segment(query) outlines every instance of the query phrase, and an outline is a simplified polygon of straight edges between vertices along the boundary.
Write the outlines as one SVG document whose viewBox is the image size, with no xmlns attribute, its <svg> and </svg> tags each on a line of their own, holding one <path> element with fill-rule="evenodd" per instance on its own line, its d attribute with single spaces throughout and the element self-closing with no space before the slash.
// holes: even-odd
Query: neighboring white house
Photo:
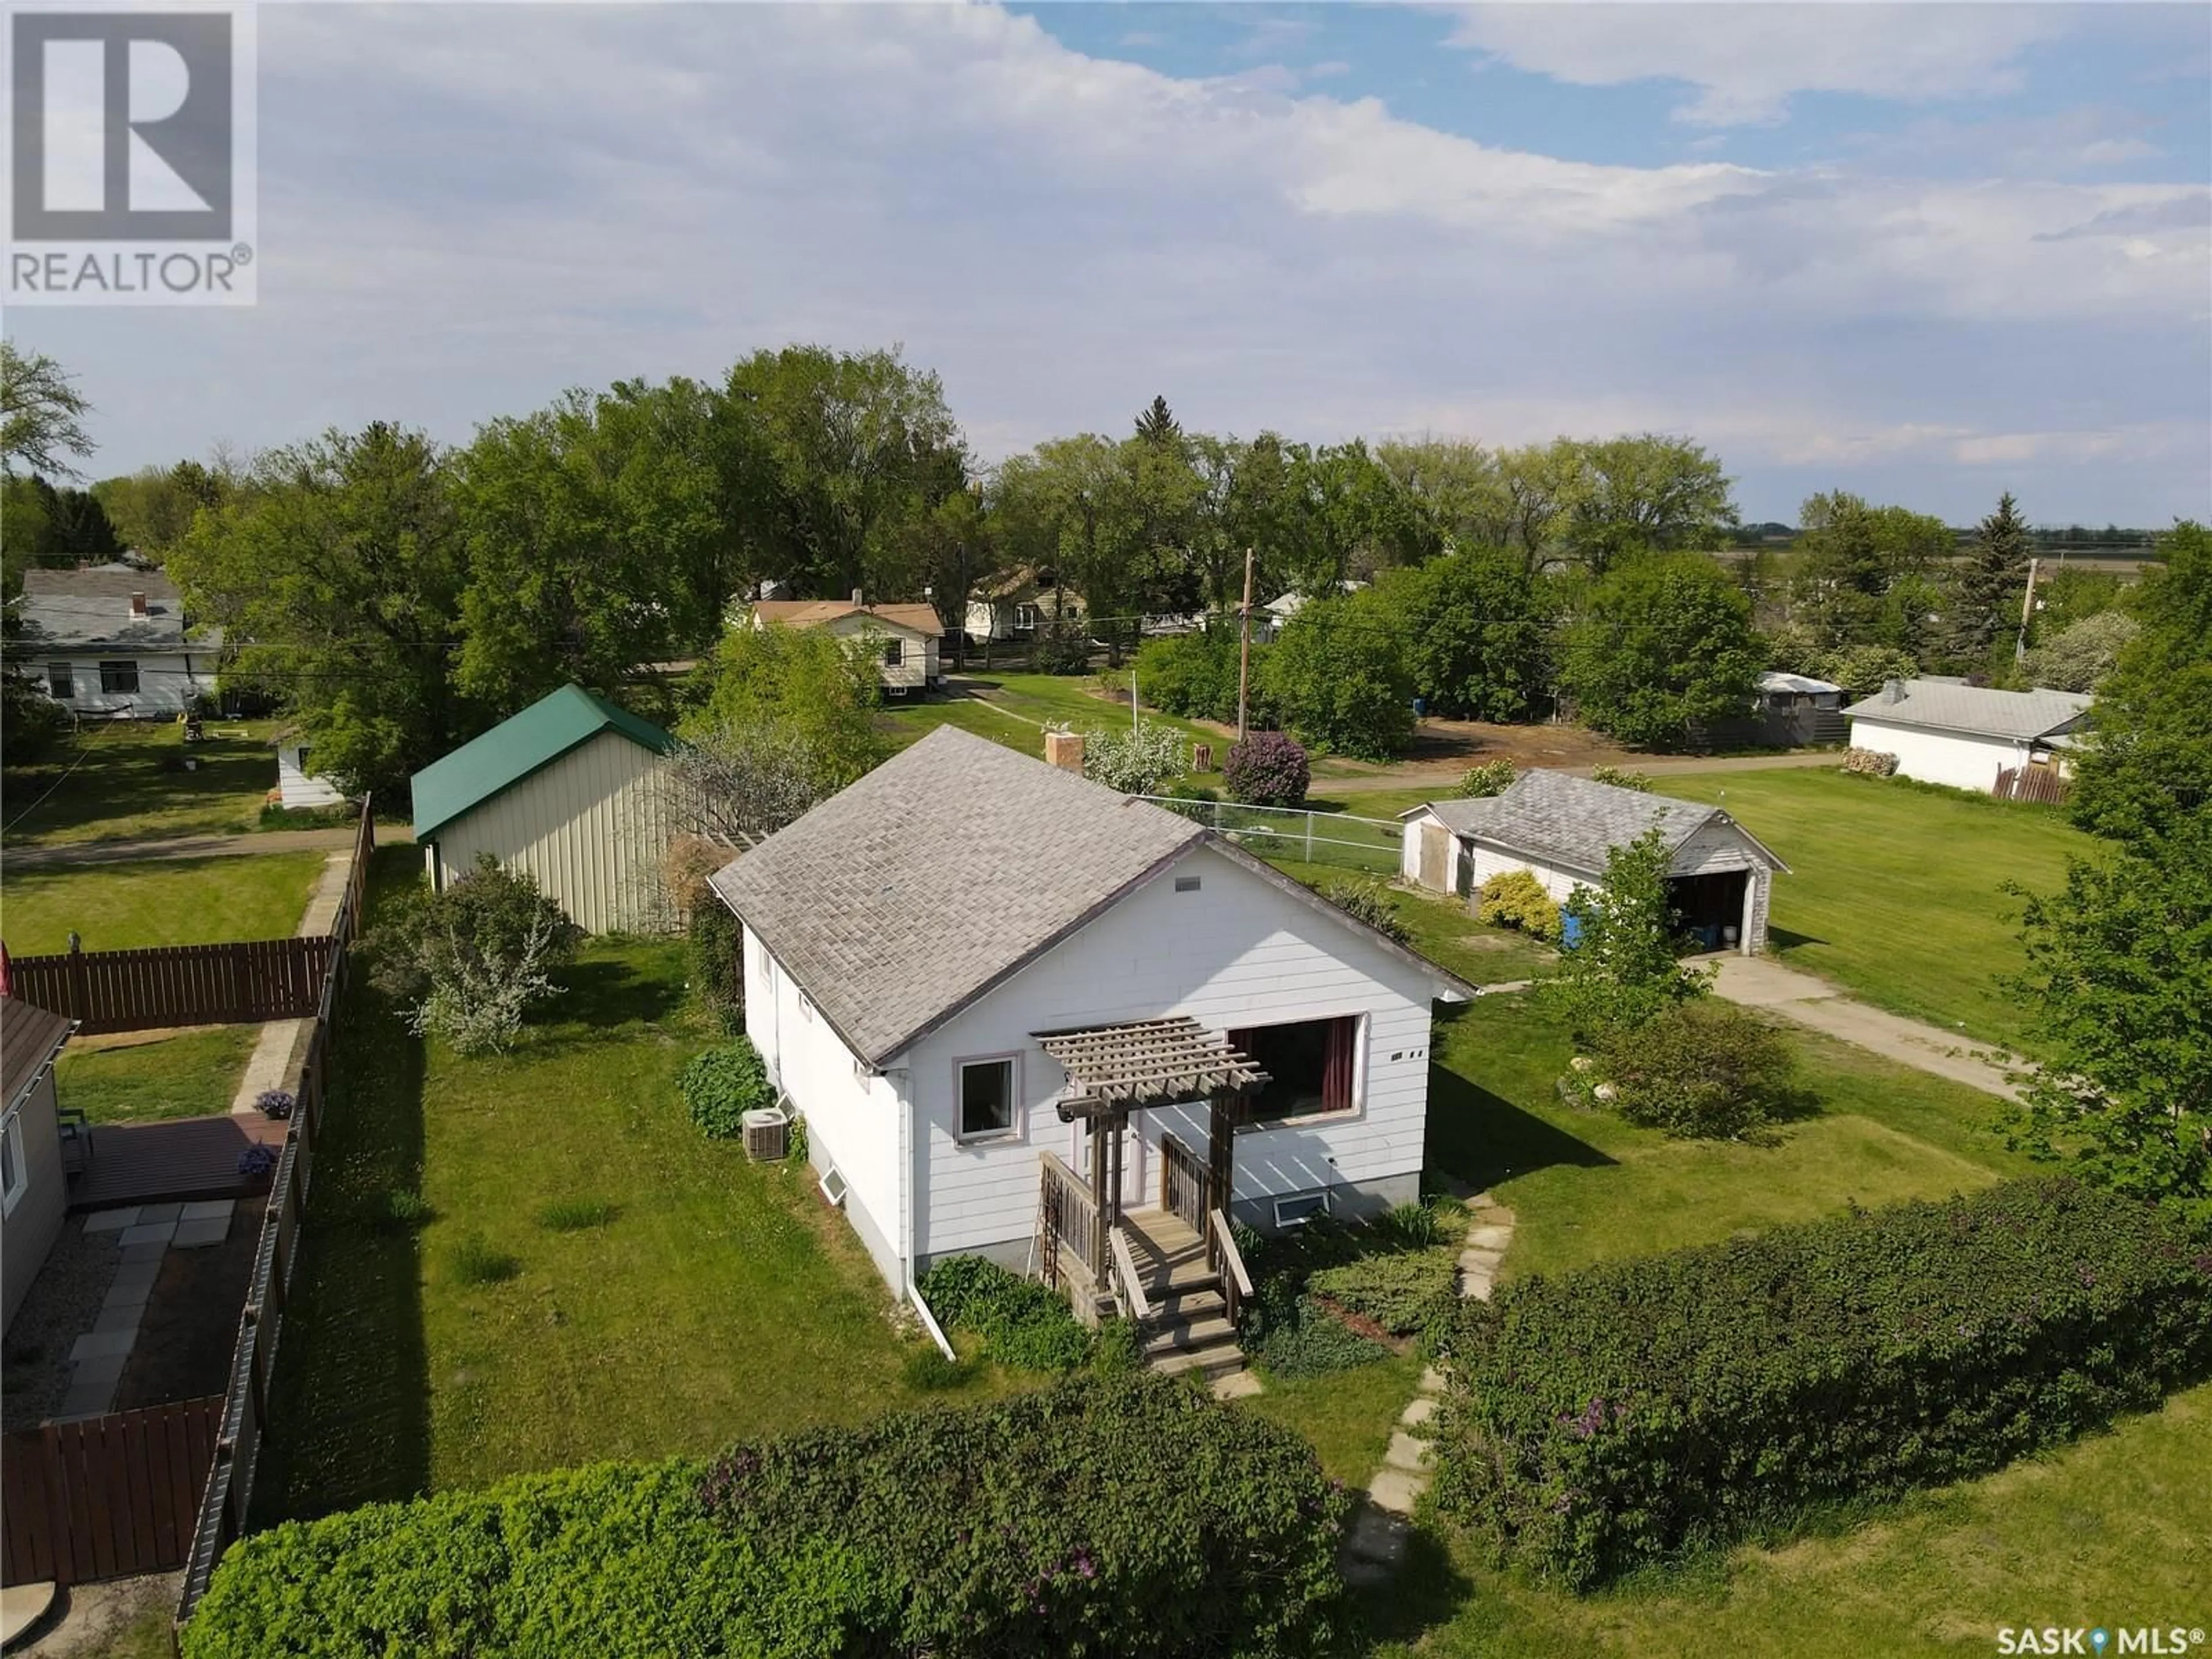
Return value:
<svg viewBox="0 0 2212 1659">
<path fill-rule="evenodd" d="M 278 770 L 278 805 L 291 811 L 344 805 L 348 799 L 333 780 L 311 770 L 308 745 L 295 729 L 280 732 L 276 743 Z"/>
<path fill-rule="evenodd" d="M 661 931 L 672 925 L 660 869 L 678 817 L 667 757 L 674 741 L 658 727 L 572 684 L 564 686 L 411 777 L 414 833 L 433 886 L 439 889 L 471 870 L 482 853 L 527 873 L 577 922 L 589 932 Z"/>
<path fill-rule="evenodd" d="M 1424 1152 L 1432 1000 L 1471 996 L 1473 989 L 1197 823 L 959 730 L 942 727 L 719 872 L 713 886 L 744 924 L 746 1030 L 807 1129 L 808 1153 L 889 1284 L 902 1293 L 937 1259 L 975 1252 L 1020 1269 L 1059 1235 L 1044 1224 L 1042 1188 L 1070 1170 L 1091 1204 L 1157 1242 L 1183 1212 L 1204 1221 L 1213 1205 L 1265 1230 L 1323 1208 L 1354 1215 L 1417 1197 Z M 1082 1054 L 1113 1045 L 1158 1058 L 1143 1103 L 1108 1119 L 1084 1115 L 1103 1085 Z M 1194 1164 L 1230 1176 L 1194 1177 L 1208 1198 L 1168 1197 L 1167 1162 L 1183 1181 Z"/>
<path fill-rule="evenodd" d="M 1260 636 L 1267 641 L 1274 640 L 1310 601 L 1308 595 L 1294 591 L 1279 596 L 1258 607 L 1261 618 Z M 1364 581 L 1346 579 L 1336 584 L 1334 592 L 1340 596 L 1359 591 L 1369 586 Z"/>
<path fill-rule="evenodd" d="M 33 568 L 24 571 L 19 635 L 9 642 L 9 653 L 53 700 L 89 718 L 171 718 L 215 690 L 221 631 L 209 629 L 194 636 L 187 628 L 178 588 L 159 572 L 112 563 L 70 570 Z"/>
<path fill-rule="evenodd" d="M 2085 694 L 2045 690 L 2021 692 L 1973 686 L 1954 679 L 1917 678 L 1887 681 L 1881 690 L 1847 708 L 1852 746 L 1896 755 L 1899 776 L 1984 793 L 1993 791 L 2001 771 L 2014 768 L 2068 775 L 2071 766 L 2065 752 L 2093 698 Z"/>
<path fill-rule="evenodd" d="M 898 697 L 941 682 L 940 645 L 942 625 L 933 605 L 927 604 L 866 605 L 857 589 L 850 600 L 759 600 L 750 607 L 753 627 L 776 625 L 796 629 L 820 628 L 842 639 L 872 641 L 878 654 L 880 681 L 885 691 Z"/>
<path fill-rule="evenodd" d="M 4 1082 L 0 1082 L 0 1329 L 11 1321 L 60 1233 L 67 1207 L 66 1179 L 60 1139 L 52 1065 L 74 1029 L 73 1020 L 9 996 L 0 999 L 0 1051 L 4 1051 Z"/>
<path fill-rule="evenodd" d="M 1656 826 L 1671 855 L 1668 887 L 1674 907 L 1685 927 L 1705 934 L 1707 945 L 1756 955 L 1765 944 L 1772 876 L 1789 866 L 1718 807 L 1601 783 L 1559 771 L 1533 769 L 1495 798 L 1430 801 L 1405 812 L 1401 874 L 1422 886 L 1471 898 L 1492 876 L 1522 869 L 1534 874 L 1551 897 L 1563 903 L 1577 888 L 1600 885 L 1611 848 L 1629 844 Z"/>
<path fill-rule="evenodd" d="M 1036 569 L 1022 566 L 990 584 L 980 585 L 971 596 L 964 612 L 964 629 L 973 641 L 1026 639 L 1059 622 L 1080 622 L 1083 610 L 1076 593 L 1042 580 Z"/>
</svg>

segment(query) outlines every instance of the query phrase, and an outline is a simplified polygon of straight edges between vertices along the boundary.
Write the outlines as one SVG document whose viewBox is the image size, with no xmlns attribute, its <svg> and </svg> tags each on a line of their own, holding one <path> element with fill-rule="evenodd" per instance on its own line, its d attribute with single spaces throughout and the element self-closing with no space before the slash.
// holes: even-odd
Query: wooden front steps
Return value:
<svg viewBox="0 0 2212 1659">
<path fill-rule="evenodd" d="M 1243 1370 L 1246 1363 L 1235 1326 L 1229 1321 L 1219 1276 L 1207 1266 L 1203 1240 L 1183 1220 L 1165 1210 L 1124 1215 L 1123 1224 L 1152 1315 L 1143 1324 L 1143 1354 L 1147 1369 L 1167 1374 L 1194 1372 L 1208 1382 Z"/>
</svg>

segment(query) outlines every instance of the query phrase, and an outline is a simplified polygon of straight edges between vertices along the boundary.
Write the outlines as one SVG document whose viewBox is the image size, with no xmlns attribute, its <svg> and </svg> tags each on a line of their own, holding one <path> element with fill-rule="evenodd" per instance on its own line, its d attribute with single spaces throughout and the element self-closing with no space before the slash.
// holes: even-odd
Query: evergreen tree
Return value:
<svg viewBox="0 0 2212 1659">
<path fill-rule="evenodd" d="M 1996 513 L 1984 519 L 1976 529 L 1972 550 L 1957 573 L 1948 611 L 1947 646 L 1956 665 L 1968 672 L 1984 668 L 1995 641 L 2017 623 L 2029 546 L 2029 531 L 2010 492 L 2002 494 Z"/>
<path fill-rule="evenodd" d="M 1182 430 L 1164 396 L 1156 396 L 1151 404 L 1139 416 L 1135 423 L 1135 436 L 1140 440 L 1165 447 L 1176 443 L 1182 437 Z"/>
</svg>

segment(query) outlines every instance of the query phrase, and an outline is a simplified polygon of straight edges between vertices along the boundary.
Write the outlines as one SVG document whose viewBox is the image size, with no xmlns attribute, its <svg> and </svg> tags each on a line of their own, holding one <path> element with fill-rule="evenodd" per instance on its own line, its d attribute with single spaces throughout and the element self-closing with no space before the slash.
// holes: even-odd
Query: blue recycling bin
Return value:
<svg viewBox="0 0 2212 1659">
<path fill-rule="evenodd" d="M 1417 719 L 1425 717 L 1426 708 L 1425 697 L 1416 696 L 1413 701 L 1413 710 Z"/>
<path fill-rule="evenodd" d="M 1573 949 L 1579 945 L 1583 932 L 1583 921 L 1580 916 L 1571 913 L 1563 912 L 1561 917 L 1562 937 L 1561 943 L 1563 949 Z"/>
</svg>

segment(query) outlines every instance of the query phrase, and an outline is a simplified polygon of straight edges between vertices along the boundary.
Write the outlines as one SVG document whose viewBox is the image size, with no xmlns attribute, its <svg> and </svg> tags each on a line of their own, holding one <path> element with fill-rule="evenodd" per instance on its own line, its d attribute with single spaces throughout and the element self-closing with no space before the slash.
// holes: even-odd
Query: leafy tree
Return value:
<svg viewBox="0 0 2212 1659">
<path fill-rule="evenodd" d="M 1932 575 L 1954 550 L 1954 534 L 1940 519 L 1894 506 L 1871 507 L 1859 496 L 1839 491 L 1811 496 L 1804 502 L 1787 580 L 1790 625 L 1812 647 L 1831 651 L 1869 645 L 1917 653 L 1929 643 L 1927 618 L 1940 602 Z"/>
<path fill-rule="evenodd" d="M 988 511 L 982 490 L 974 485 L 948 495 L 931 507 L 916 503 L 889 532 L 889 542 L 899 550 L 896 561 L 925 588 L 947 634 L 964 635 L 969 599 L 977 588 L 1009 573 L 1002 528 Z"/>
<path fill-rule="evenodd" d="M 1312 597 L 1334 592 L 1349 578 L 1368 579 L 1388 567 L 1419 563 L 1437 550 L 1437 533 L 1427 516 L 1358 439 L 1348 443 L 1308 451 L 1298 446 L 1291 451 L 1291 487 L 1304 531 L 1279 563 L 1289 589 Z"/>
<path fill-rule="evenodd" d="M 757 352 L 732 367 L 717 405 L 717 425 L 725 483 L 748 579 L 785 581 L 802 593 L 842 597 L 858 586 L 885 597 L 918 597 L 919 585 L 899 562 L 893 529 L 963 486 L 966 452 L 936 374 L 909 368 L 895 351 L 845 353 L 810 346 Z"/>
<path fill-rule="evenodd" d="M 1189 757 L 1182 735 L 1176 729 L 1152 721 L 1140 721 L 1134 725 L 1091 728 L 1085 735 L 1083 760 L 1085 777 L 1127 794 L 1157 794 L 1168 781 L 1188 769 Z"/>
<path fill-rule="evenodd" d="M 1383 442 L 1376 449 L 1376 459 L 1429 520 L 1447 550 L 1465 551 L 1480 548 L 1503 548 L 1511 540 L 1514 526 L 1512 506 L 1504 479 L 1504 457 L 1469 441 L 1425 437 L 1419 441 Z"/>
<path fill-rule="evenodd" d="M 124 547 L 94 495 L 67 485 L 58 489 L 41 475 L 0 478 L 0 515 L 5 520 L 5 540 L 0 556 L 4 562 L 6 594 L 11 599 L 21 591 L 22 572 L 28 568 L 71 568 L 82 562 L 104 562 L 118 557 Z"/>
<path fill-rule="evenodd" d="M 2130 613 L 2104 610 L 2084 617 L 2028 652 L 2021 665 L 2021 678 L 2026 685 L 2080 692 L 2091 692 L 2113 671 L 2121 652 L 2140 630 L 2140 624 Z"/>
<path fill-rule="evenodd" d="M 1996 511 L 1980 521 L 1966 558 L 1955 573 L 1947 616 L 1946 648 L 1954 665 L 1967 672 L 1987 668 L 1997 641 L 2012 639 L 2020 618 L 2029 550 L 2029 532 L 2011 493 L 2003 493 Z"/>
<path fill-rule="evenodd" d="M 1564 437 L 1547 445 L 1533 445 L 1499 454 L 1499 481 L 1507 527 L 1501 544 L 1519 551 L 1530 571 L 1541 569 L 1560 549 L 1560 538 L 1583 485 L 1583 466 L 1577 445 Z"/>
<path fill-rule="evenodd" d="M 202 512 L 167 564 L 197 617 L 223 625 L 238 647 L 225 678 L 272 691 L 301 722 L 319 761 L 350 791 L 397 792 L 412 774 L 490 723 L 495 713 L 465 699 L 453 684 L 449 659 L 459 626 L 465 565 L 447 454 L 424 434 L 378 422 L 353 434 L 333 430 L 318 441 L 263 455 L 246 483 L 218 509 Z"/>
<path fill-rule="evenodd" d="M 2005 1121 L 2014 1142 L 2042 1158 L 2069 1159 L 2087 1180 L 2136 1197 L 2172 1200 L 2212 1216 L 2212 807 L 2200 806 L 2172 817 L 2163 833 L 2122 846 L 2110 860 L 2071 860 L 2064 888 L 2053 894 L 2028 896 L 2021 920 L 2029 965 L 2015 986 L 2033 1006 L 2044 1056 Z"/>
<path fill-rule="evenodd" d="M 95 447 L 82 422 L 93 410 L 75 385 L 75 377 L 47 354 L 22 352 L 11 342 L 0 338 L 0 473 L 10 477 L 25 473 L 65 478 L 79 476 L 74 462 L 90 456 Z"/>
<path fill-rule="evenodd" d="M 467 561 L 457 683 L 463 693 L 493 708 L 518 708 L 571 680 L 602 695 L 615 693 L 645 665 L 694 653 L 716 638 L 734 574 L 733 541 L 710 439 L 711 402 L 701 389 L 680 380 L 659 387 L 629 381 L 598 395 L 573 391 L 544 411 L 490 422 L 455 459 L 455 495 Z"/>
<path fill-rule="evenodd" d="M 1597 1042 L 1598 1059 L 1613 1091 L 1612 1103 L 1625 1121 L 1676 1137 L 1730 1139 L 1749 1137 L 1796 1107 L 1795 1054 L 1784 1035 L 1749 1010 L 1711 998 L 1675 1002 L 1641 1025 L 1609 1030 Z"/>
<path fill-rule="evenodd" d="M 2124 839 L 2156 834 L 2184 812 L 2201 809 L 2212 799 L 2212 536 L 2195 523 L 2183 523 L 2164 539 L 2165 565 L 2145 574 L 2130 609 L 2141 629 L 2120 651 L 2089 712 L 2070 809 L 2075 823 L 2098 834 Z"/>
<path fill-rule="evenodd" d="M 1551 626 L 1549 607 L 1521 561 L 1497 548 L 1474 548 L 1432 561 L 1419 568 L 1389 573 L 1380 585 L 1385 601 L 1396 611 L 1413 680 L 1437 713 L 1455 717 L 1504 722 L 1528 718 L 1544 690 L 1547 672 Z"/>
<path fill-rule="evenodd" d="M 1870 696 L 1891 678 L 1905 679 L 1917 677 L 1920 672 L 1918 664 L 1910 654 L 1891 647 L 1864 645 L 1812 653 L 1799 659 L 1799 672 L 1842 687 L 1856 696 Z"/>
<path fill-rule="evenodd" d="M 68 721 L 64 711 L 22 672 L 11 667 L 0 671 L 0 762 L 11 768 L 35 763 L 50 753 L 58 744 Z"/>
<path fill-rule="evenodd" d="M 1574 446 L 1578 473 L 1567 508 L 1565 536 L 1568 550 L 1593 575 L 1602 576 L 1623 560 L 1639 553 L 1711 546 L 1738 521 L 1729 480 L 1718 459 L 1690 440 L 1646 433 Z"/>
<path fill-rule="evenodd" d="M 1414 683 L 1387 606 L 1372 589 L 1342 597 L 1315 599 L 1303 607 L 1269 651 L 1261 676 L 1266 700 L 1285 727 L 1312 750 L 1325 750 L 1368 759 L 1386 760 L 1402 751 L 1413 732 Z"/>
<path fill-rule="evenodd" d="M 490 853 L 483 853 L 474 866 L 438 893 L 420 888 L 364 941 L 377 988 L 410 1005 L 410 1023 L 416 1034 L 440 1036 L 465 1054 L 510 1048 L 530 1007 L 557 994 L 550 972 L 573 957 L 583 933 L 526 872 L 507 869 Z"/>
<path fill-rule="evenodd" d="M 1590 589 L 1582 615 L 1567 631 L 1561 680 L 1588 725 L 1632 744 L 1652 748 L 1685 740 L 1692 726 L 1737 715 L 1748 708 L 1764 655 L 1752 630 L 1749 603 L 1713 561 L 1694 554 L 1645 556 L 1618 567 Z"/>
<path fill-rule="evenodd" d="M 91 488 L 123 544 L 159 562 L 186 536 L 200 508 L 218 507 L 228 494 L 231 481 L 197 462 L 187 460 L 170 467 L 148 466 L 134 473 L 103 480 Z"/>
<path fill-rule="evenodd" d="M 1240 655 L 1238 634 L 1233 626 L 1221 625 L 1187 634 L 1158 637 L 1146 641 L 1136 656 L 1134 670 L 1141 696 L 1152 706 L 1182 717 L 1232 724 L 1236 719 Z M 1253 647 L 1255 673 L 1264 659 L 1267 647 Z"/>
<path fill-rule="evenodd" d="M 1578 1042 L 1594 1044 L 1614 1032 L 1640 1029 L 1669 1007 L 1710 992 L 1711 970 L 1686 970 L 1675 957 L 1667 879 L 1672 857 L 1656 825 L 1633 842 L 1610 848 L 1601 888 L 1577 887 L 1563 907 L 1579 929 L 1576 944 L 1565 953 L 1561 972 L 1539 987 L 1539 998 L 1562 1018 Z"/>
<path fill-rule="evenodd" d="M 732 830 L 763 836 L 873 769 L 887 752 L 873 718 L 881 701 L 876 643 L 866 636 L 846 641 L 823 630 L 769 626 L 732 628 L 700 672 L 692 691 L 697 704 L 678 732 L 696 750 L 730 761 L 732 780 L 768 778 L 778 766 L 790 769 L 788 786 L 799 791 L 795 811 L 771 807 L 733 785 L 723 793 Z"/>
</svg>

